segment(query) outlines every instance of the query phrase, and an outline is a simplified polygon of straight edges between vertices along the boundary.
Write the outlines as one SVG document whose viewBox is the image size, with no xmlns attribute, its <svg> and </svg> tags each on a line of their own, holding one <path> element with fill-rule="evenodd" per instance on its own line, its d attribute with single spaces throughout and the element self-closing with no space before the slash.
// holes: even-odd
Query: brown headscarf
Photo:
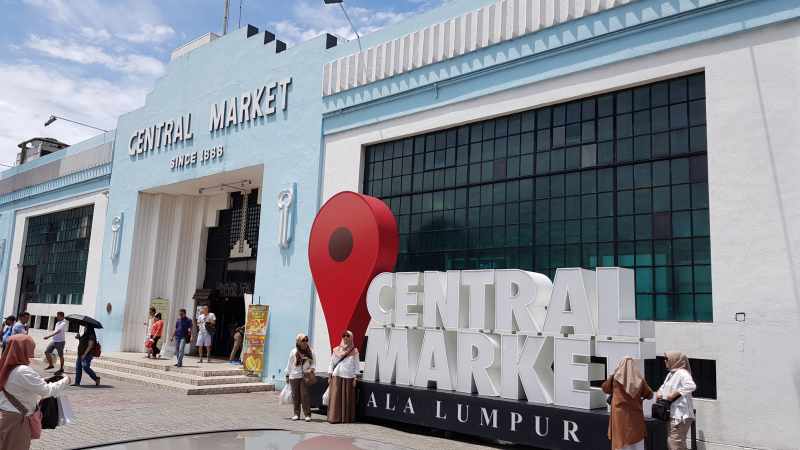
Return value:
<svg viewBox="0 0 800 450">
<path fill-rule="evenodd" d="M 679 369 L 684 369 L 691 373 L 691 370 L 688 358 L 686 355 L 678 351 L 671 351 L 665 353 L 666 363 L 667 368 L 672 372 L 673 372 Z"/>
<path fill-rule="evenodd" d="M 622 385 L 626 393 L 631 397 L 638 398 L 644 381 L 644 379 L 633 358 L 626 356 L 619 363 L 614 372 L 613 377 L 615 381 Z"/>
<path fill-rule="evenodd" d="M 353 340 L 354 334 L 348 330 L 344 332 L 351 338 L 349 344 L 345 342 L 344 337 L 341 340 L 339 345 L 333 349 L 333 352 L 336 357 L 340 359 L 344 358 L 348 353 L 352 353 L 357 354 L 358 350 L 354 346 Z"/>
<path fill-rule="evenodd" d="M 310 345 L 307 345 L 305 349 L 303 349 L 301 343 L 304 339 L 307 340 L 308 338 L 305 334 L 301 333 L 296 336 L 296 360 L 295 362 L 296 366 L 302 366 L 305 360 L 313 360 L 313 353 Z"/>
<path fill-rule="evenodd" d="M 35 343 L 31 336 L 19 334 L 8 338 L 5 351 L 0 361 L 0 389 L 4 389 L 12 370 L 18 366 L 30 364 L 30 359 L 34 357 Z"/>
</svg>

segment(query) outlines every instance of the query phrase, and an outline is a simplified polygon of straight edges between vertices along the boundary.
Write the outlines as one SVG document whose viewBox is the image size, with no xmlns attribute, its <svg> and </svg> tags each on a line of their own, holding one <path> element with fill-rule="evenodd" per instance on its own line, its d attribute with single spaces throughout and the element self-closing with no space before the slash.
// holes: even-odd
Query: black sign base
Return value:
<svg viewBox="0 0 800 450">
<path fill-rule="evenodd" d="M 529 403 L 527 402 L 429 389 L 359 381 L 358 388 L 357 415 L 359 420 L 376 423 L 393 422 L 458 433 L 493 440 L 551 450 L 610 450 L 611 446 L 607 436 L 609 415 L 606 410 L 587 410 Z M 666 423 L 653 419 L 646 419 L 647 435 L 645 442 L 645 450 L 666 450 Z M 311 389 L 313 407 L 321 407 L 321 397 L 327 386 L 327 377 L 318 375 L 318 381 Z"/>
</svg>

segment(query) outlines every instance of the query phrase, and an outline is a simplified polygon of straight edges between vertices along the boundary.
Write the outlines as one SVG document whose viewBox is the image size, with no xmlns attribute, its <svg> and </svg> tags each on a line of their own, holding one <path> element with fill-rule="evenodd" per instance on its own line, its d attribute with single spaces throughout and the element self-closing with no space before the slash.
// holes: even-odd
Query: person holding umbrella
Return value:
<svg viewBox="0 0 800 450">
<path fill-rule="evenodd" d="M 66 319 L 70 321 L 76 322 L 84 327 L 83 333 L 75 337 L 79 340 L 78 349 L 78 353 L 75 366 L 76 371 L 75 382 L 72 386 L 79 386 L 81 381 L 84 370 L 95 382 L 96 387 L 100 385 L 100 379 L 91 368 L 91 362 L 99 345 L 94 328 L 102 328 L 102 325 L 96 320 L 90 317 L 81 315 L 69 315 Z"/>
</svg>

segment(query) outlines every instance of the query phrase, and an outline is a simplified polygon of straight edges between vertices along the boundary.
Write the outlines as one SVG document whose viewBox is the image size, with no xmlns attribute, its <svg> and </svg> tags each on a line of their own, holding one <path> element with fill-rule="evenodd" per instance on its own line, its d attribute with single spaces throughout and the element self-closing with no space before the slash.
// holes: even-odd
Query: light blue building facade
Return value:
<svg viewBox="0 0 800 450">
<path fill-rule="evenodd" d="M 637 271 L 637 317 L 656 320 L 657 353 L 678 348 L 691 357 L 704 390 L 695 397 L 704 448 L 791 448 L 798 439 L 799 389 L 788 374 L 800 363 L 800 354 L 784 347 L 798 338 L 798 228 L 797 135 L 800 54 L 800 4 L 792 0 L 469 0 L 454 2 L 365 37 L 359 45 L 324 35 L 288 49 L 270 33 L 247 27 L 218 38 L 210 36 L 179 49 L 141 108 L 120 117 L 115 130 L 0 175 L 0 276 L 7 281 L 0 295 L 5 315 L 28 309 L 36 318 L 34 328 L 47 329 L 56 310 L 94 315 L 105 325 L 101 338 L 106 351 L 141 351 L 150 300 L 167 298 L 170 327 L 180 307 L 193 312 L 198 304 L 210 304 L 226 327 L 241 322 L 246 303 L 270 305 L 263 379 L 279 383 L 297 332 L 311 335 L 323 369 L 328 360 L 328 333 L 307 263 L 308 236 L 315 214 L 325 200 L 345 189 L 384 198 L 398 218 L 402 238 L 398 271 L 517 267 L 549 274 L 557 267 L 620 265 Z M 33 271 L 32 218 L 92 206 L 91 232 L 76 231 L 82 249 L 84 290 L 80 297 L 24 297 L 42 283 Z M 280 231 L 284 213 L 288 215 L 286 240 Z M 753 417 L 752 408 L 776 413 Z"/>
</svg>

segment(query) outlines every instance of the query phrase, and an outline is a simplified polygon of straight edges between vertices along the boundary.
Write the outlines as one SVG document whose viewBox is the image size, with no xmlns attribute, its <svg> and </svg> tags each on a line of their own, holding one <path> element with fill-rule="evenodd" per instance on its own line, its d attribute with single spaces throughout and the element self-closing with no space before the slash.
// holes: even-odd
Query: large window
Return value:
<svg viewBox="0 0 800 450">
<path fill-rule="evenodd" d="M 645 320 L 712 321 L 704 74 L 698 74 L 510 115 L 406 139 L 369 146 L 366 151 L 364 191 L 385 201 L 396 215 L 401 233 L 398 271 L 492 268 L 520 268 L 553 275 L 557 267 L 622 266 L 636 270 L 637 316 Z"/>
<path fill-rule="evenodd" d="M 22 281 L 20 309 L 24 309 L 30 302 L 69 304 L 81 304 L 83 295 L 93 215 L 93 204 L 77 208 L 29 218 L 22 271 Z"/>
</svg>

